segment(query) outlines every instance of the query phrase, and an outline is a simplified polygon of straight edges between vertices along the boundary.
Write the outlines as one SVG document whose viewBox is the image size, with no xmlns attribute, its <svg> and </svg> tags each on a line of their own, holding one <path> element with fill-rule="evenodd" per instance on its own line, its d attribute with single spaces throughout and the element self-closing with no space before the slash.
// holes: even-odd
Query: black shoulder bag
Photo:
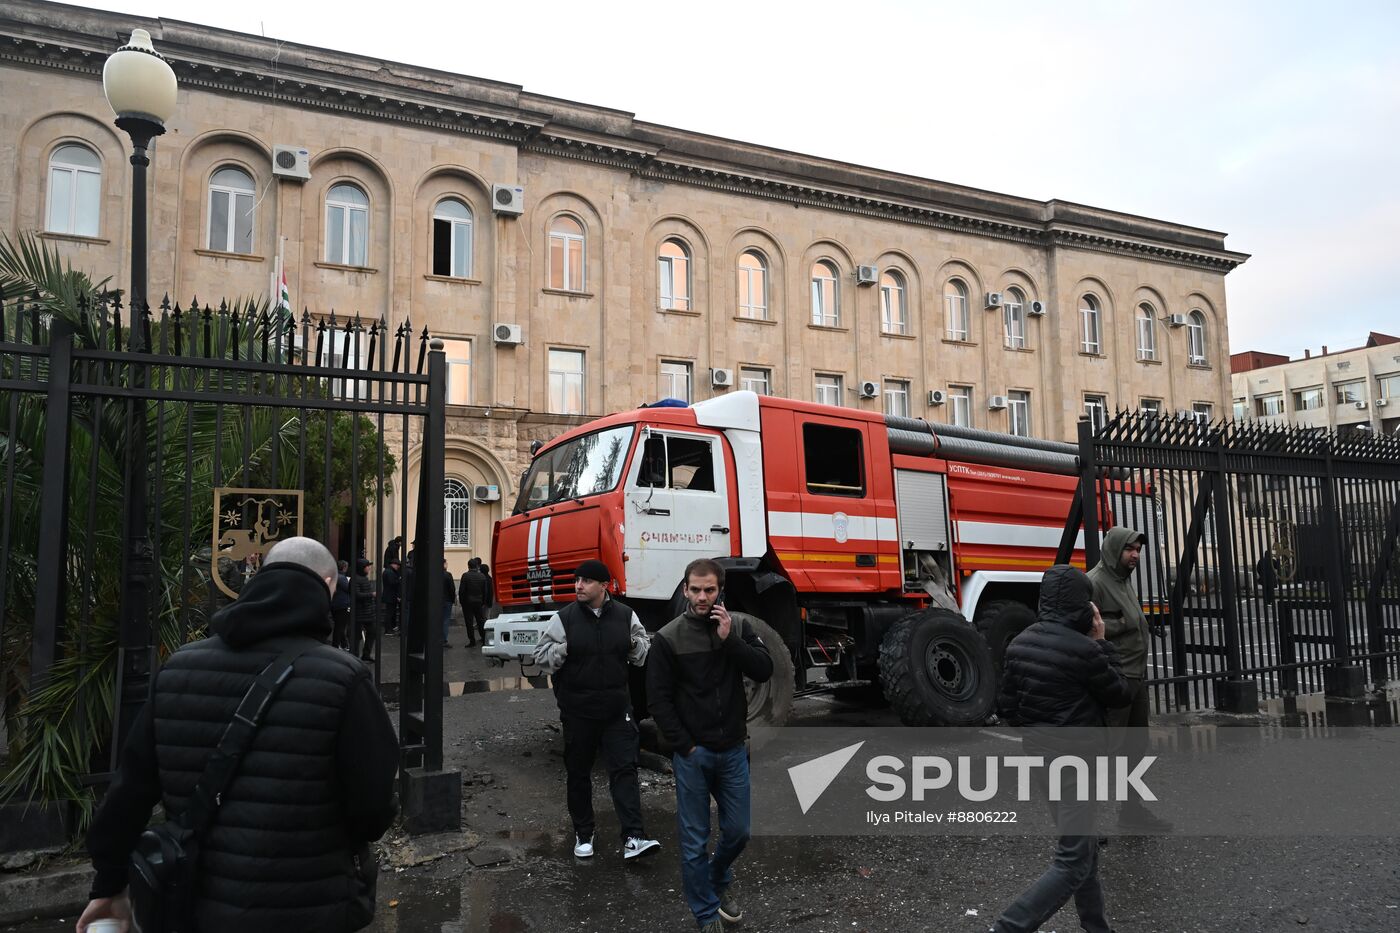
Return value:
<svg viewBox="0 0 1400 933">
<path fill-rule="evenodd" d="M 247 752 L 269 704 L 292 673 L 294 662 L 307 648 L 287 649 L 261 672 L 245 694 L 199 780 L 184 811 L 163 823 L 144 830 L 131 856 L 129 871 L 129 891 L 135 917 L 143 933 L 194 933 L 194 906 L 200 843 L 222 804 L 222 796 Z"/>
</svg>

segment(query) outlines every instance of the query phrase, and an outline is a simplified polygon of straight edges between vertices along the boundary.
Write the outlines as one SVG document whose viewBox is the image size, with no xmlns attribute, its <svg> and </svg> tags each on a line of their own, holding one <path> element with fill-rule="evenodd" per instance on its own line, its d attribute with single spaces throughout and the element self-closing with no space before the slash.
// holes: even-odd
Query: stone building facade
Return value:
<svg viewBox="0 0 1400 933">
<path fill-rule="evenodd" d="M 180 79 L 179 109 L 152 153 L 150 227 L 152 293 L 186 297 L 267 294 L 279 254 L 295 307 L 412 321 L 449 340 L 448 475 L 471 485 L 498 485 L 506 501 L 468 506 L 470 545 L 450 550 L 455 570 L 486 548 L 532 444 L 597 415 L 670 395 L 698 400 L 742 388 L 1052 438 L 1071 438 L 1079 415 L 1132 406 L 1216 416 L 1229 398 L 1225 275 L 1248 257 L 1225 248 L 1225 234 L 1076 204 L 1015 197 L 644 123 L 627 112 L 531 94 L 522 87 L 172 21 L 145 19 L 29 0 L 11 0 L 0 13 L 0 191 L 0 230 L 39 232 L 77 266 L 124 283 L 128 272 L 127 150 L 101 92 L 101 64 L 136 25 L 148 29 Z M 274 173 L 276 146 L 307 149 L 307 180 Z"/>
<path fill-rule="evenodd" d="M 1231 356 L 1233 416 L 1238 420 L 1256 420 L 1269 424 L 1282 424 L 1335 431 L 1364 430 L 1387 434 L 1400 433 L 1400 338 L 1372 331 L 1362 346 L 1334 352 L 1324 346 L 1316 356 L 1308 349 L 1300 359 L 1255 351 L 1236 353 Z"/>
</svg>

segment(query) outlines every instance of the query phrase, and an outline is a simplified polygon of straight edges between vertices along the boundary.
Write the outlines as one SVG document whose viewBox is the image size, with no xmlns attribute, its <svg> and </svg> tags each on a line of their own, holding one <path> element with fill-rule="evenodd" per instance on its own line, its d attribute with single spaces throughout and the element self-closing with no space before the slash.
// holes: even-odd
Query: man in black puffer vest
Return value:
<svg viewBox="0 0 1400 933">
<path fill-rule="evenodd" d="M 649 645 L 647 633 L 633 610 L 611 598 L 606 590 L 612 574 L 600 560 L 585 560 L 575 571 L 576 600 L 555 613 L 535 649 L 535 659 L 544 671 L 552 674 L 563 729 L 568 808 L 575 828 L 575 857 L 588 858 L 594 854 L 594 818 L 591 771 L 600 749 L 609 774 L 610 791 L 621 826 L 624 859 L 630 859 L 656 849 L 659 843 L 645 836 L 637 775 L 639 736 L 630 701 L 628 664 L 643 666 Z"/>
<path fill-rule="evenodd" d="M 156 676 L 152 701 L 143 708 L 122 752 L 121 765 L 89 832 L 88 845 L 96 872 L 91 898 L 77 928 L 102 917 L 131 918 L 125 892 L 129 855 L 158 801 L 169 815 L 182 812 L 243 695 L 260 672 L 286 649 L 304 649 L 280 693 L 273 699 L 202 843 L 195 918 L 199 933 L 290 933 L 355 931 L 372 921 L 377 864 L 371 845 L 394 820 L 398 742 L 365 666 L 350 654 L 330 647 L 330 599 L 337 564 L 325 547 L 310 538 L 292 538 L 275 545 L 236 601 L 213 616 L 210 638 L 186 645 L 171 655 Z"/>
<path fill-rule="evenodd" d="M 1023 753 L 1042 756 L 1047 762 L 1062 754 L 1083 757 L 1090 761 L 1107 752 L 1106 709 L 1126 706 L 1132 701 L 1133 689 L 1123 674 L 1116 648 L 1104 638 L 1104 622 L 1090 598 L 1094 589 L 1086 573 L 1067 565 L 1055 565 L 1045 573 L 1041 582 L 1038 621 L 1016 637 L 1007 648 L 1005 667 L 997 705 L 1000 716 L 1013 725 L 1026 727 Z M 1062 800 L 1048 803 L 1061 833 L 1051 867 L 996 919 L 995 933 L 1030 933 L 1037 930 L 1073 897 L 1082 928 L 1090 933 L 1111 933 L 1097 871 L 1099 840 L 1094 831 L 1094 801 L 1078 801 L 1074 786 L 1062 787 Z M 1058 733 L 1055 727 L 1089 727 Z"/>
</svg>

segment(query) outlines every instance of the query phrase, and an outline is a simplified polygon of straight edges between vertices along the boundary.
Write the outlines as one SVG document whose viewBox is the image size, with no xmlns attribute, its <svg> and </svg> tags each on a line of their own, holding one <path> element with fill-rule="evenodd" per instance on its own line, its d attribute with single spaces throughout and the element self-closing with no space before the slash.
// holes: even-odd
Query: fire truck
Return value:
<svg viewBox="0 0 1400 933">
<path fill-rule="evenodd" d="M 603 417 L 561 435 L 538 450 L 524 475 L 513 513 L 494 526 L 492 563 L 502 615 L 487 623 L 485 657 L 527 663 L 553 611 L 574 597 L 574 569 L 587 558 L 601 559 L 614 574 L 613 589 L 653 632 L 682 612 L 681 575 L 690 560 L 714 558 L 725 568 L 725 605 L 752 615 L 775 660 L 775 676 L 764 685 L 749 685 L 749 720 L 775 725 L 788 718 L 795 690 L 803 690 L 822 668 L 828 681 L 875 679 L 904 723 L 916 725 L 980 725 L 992 712 L 998 666 L 1007 643 L 1034 619 L 1040 577 L 1055 560 L 1077 481 L 1077 459 L 1072 445 L 738 391 L 691 405 L 663 402 Z M 638 718 L 646 715 L 641 678 L 633 686 Z M 1082 535 L 1074 543 L 1073 562 L 1083 566 Z"/>
</svg>

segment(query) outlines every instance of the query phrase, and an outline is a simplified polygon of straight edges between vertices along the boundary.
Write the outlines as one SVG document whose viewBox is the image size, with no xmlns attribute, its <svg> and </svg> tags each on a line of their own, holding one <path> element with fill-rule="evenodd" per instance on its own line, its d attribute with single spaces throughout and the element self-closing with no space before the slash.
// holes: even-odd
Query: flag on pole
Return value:
<svg viewBox="0 0 1400 933">
<path fill-rule="evenodd" d="M 278 291 L 278 308 L 290 313 L 291 309 L 290 300 L 290 295 L 285 273 L 285 269 L 282 269 L 280 277 L 280 281 Z"/>
</svg>

